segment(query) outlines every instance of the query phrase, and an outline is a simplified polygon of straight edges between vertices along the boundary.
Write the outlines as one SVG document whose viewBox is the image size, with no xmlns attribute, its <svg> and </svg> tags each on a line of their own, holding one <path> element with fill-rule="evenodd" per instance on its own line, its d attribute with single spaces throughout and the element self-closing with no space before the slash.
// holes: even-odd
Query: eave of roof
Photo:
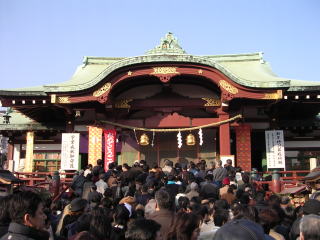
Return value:
<svg viewBox="0 0 320 240">
<path fill-rule="evenodd" d="M 29 118 L 25 115 L 15 110 L 12 110 L 14 111 L 10 113 L 11 118 L 10 119 L 10 123 L 8 124 L 0 123 L 0 131 L 17 130 L 22 130 L 20 131 L 27 130 L 31 130 L 29 131 L 36 130 L 56 130 L 57 128 L 55 127 L 47 126 L 33 120 Z"/>
<path fill-rule="evenodd" d="M 17 88 L 10 89 L 6 89 L 0 90 L 0 94 L 4 96 L 44 96 L 48 95 L 44 92 L 44 87 L 42 86 L 35 86 L 35 87 Z"/>
</svg>

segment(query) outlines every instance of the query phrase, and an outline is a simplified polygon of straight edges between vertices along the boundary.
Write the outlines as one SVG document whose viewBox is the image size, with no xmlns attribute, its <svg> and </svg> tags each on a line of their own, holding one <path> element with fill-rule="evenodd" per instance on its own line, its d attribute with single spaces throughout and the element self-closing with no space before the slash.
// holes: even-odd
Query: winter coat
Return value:
<svg viewBox="0 0 320 240">
<path fill-rule="evenodd" d="M 47 240 L 49 239 L 49 233 L 45 231 L 41 231 L 31 227 L 25 225 L 11 222 L 9 226 L 8 233 L 3 236 L 0 240 Z"/>
</svg>

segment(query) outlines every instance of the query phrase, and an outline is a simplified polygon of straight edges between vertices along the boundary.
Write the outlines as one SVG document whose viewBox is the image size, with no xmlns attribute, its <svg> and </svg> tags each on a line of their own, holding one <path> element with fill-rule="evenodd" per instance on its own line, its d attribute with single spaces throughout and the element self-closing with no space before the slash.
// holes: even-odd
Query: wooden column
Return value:
<svg viewBox="0 0 320 240">
<path fill-rule="evenodd" d="M 28 131 L 26 135 L 26 153 L 24 167 L 24 172 L 32 172 L 33 170 L 33 156 L 34 138 L 34 132 L 30 131 Z"/>
<path fill-rule="evenodd" d="M 230 147 L 230 124 L 228 123 L 226 123 L 219 126 L 219 131 L 220 149 L 220 155 L 229 155 L 231 154 Z M 220 121 L 229 119 L 229 114 L 224 113 L 226 114 L 220 114 L 219 119 Z"/>
</svg>

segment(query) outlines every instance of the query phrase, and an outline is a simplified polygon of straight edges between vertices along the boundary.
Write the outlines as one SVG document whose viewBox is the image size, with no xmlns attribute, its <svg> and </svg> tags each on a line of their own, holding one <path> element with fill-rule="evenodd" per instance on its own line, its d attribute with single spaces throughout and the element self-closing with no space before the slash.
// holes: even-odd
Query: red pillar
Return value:
<svg viewBox="0 0 320 240">
<path fill-rule="evenodd" d="M 241 168 L 245 171 L 251 171 L 251 126 L 248 124 L 241 124 L 237 127 L 235 127 L 236 137 L 236 165 Z"/>
<path fill-rule="evenodd" d="M 230 124 L 228 123 L 226 123 L 219 126 L 219 131 L 220 149 L 220 155 L 229 155 L 231 154 L 230 147 Z M 221 121 L 229 119 L 229 114 L 223 114 L 219 116 L 220 120 Z"/>
</svg>

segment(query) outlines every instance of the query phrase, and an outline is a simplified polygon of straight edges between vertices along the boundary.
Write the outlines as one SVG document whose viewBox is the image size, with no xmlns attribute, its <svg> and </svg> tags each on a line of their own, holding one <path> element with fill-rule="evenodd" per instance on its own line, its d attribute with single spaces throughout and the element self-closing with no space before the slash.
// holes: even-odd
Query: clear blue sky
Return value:
<svg viewBox="0 0 320 240">
<path fill-rule="evenodd" d="M 264 57 L 271 65 L 275 73 L 281 77 L 314 81 L 320 81 L 320 0 L 269 0 L 265 1 L 253 0 L 209 0 L 205 1 L 185 0 L 130 0 L 124 1 L 88 0 L 0 0 L 0 89 L 42 85 L 66 81 L 71 77 L 77 66 L 81 64 L 83 56 L 97 56 L 118 57 L 143 55 L 145 51 L 152 48 L 159 43 L 160 38 L 170 31 L 178 38 L 181 46 L 190 54 L 198 55 L 231 54 L 253 52 L 264 52 Z"/>
</svg>

